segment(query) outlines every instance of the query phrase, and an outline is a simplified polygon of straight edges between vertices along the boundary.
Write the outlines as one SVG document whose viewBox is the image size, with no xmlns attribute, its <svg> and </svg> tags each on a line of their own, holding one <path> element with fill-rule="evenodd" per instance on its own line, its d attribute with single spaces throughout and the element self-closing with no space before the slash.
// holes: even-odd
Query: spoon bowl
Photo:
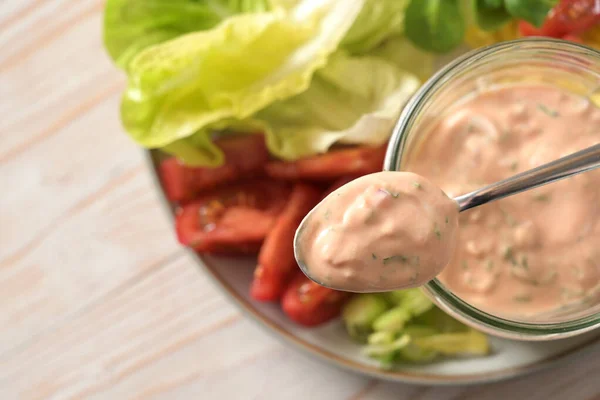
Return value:
<svg viewBox="0 0 600 400">
<path fill-rule="evenodd" d="M 434 222 L 433 234 L 438 238 L 439 246 L 433 248 L 434 252 L 444 252 L 444 257 L 431 259 L 426 257 L 433 251 L 431 247 L 417 248 L 421 251 L 397 254 L 381 254 L 372 253 L 373 265 L 381 269 L 381 263 L 399 265 L 391 275 L 380 275 L 382 281 L 377 284 L 363 284 L 360 280 L 354 279 L 356 275 L 371 273 L 370 266 L 365 264 L 365 258 L 344 261 L 341 273 L 346 277 L 346 281 L 326 278 L 314 273 L 315 265 L 308 265 L 303 249 L 306 244 L 308 231 L 314 232 L 316 222 L 314 216 L 321 213 L 326 216 L 329 211 L 320 210 L 332 201 L 335 206 L 337 199 L 351 185 L 358 181 L 378 180 L 375 191 L 369 195 L 378 196 L 385 200 L 374 200 L 384 207 L 388 204 L 393 204 L 396 198 L 413 200 L 410 196 L 429 196 L 442 194 L 447 198 L 443 191 L 423 178 L 411 173 L 387 171 L 362 177 L 336 190 L 311 210 L 302 221 L 297 230 L 293 242 L 295 258 L 303 273 L 310 279 L 321 285 L 338 290 L 368 293 L 395 290 L 423 285 L 435 277 L 450 260 L 452 252 L 448 253 L 447 246 L 455 245 L 455 241 L 441 240 L 443 235 L 442 230 L 446 224 L 452 227 L 455 218 L 448 216 L 448 209 L 444 209 L 445 223 Z M 457 213 L 476 207 L 584 172 L 600 167 L 600 143 L 585 149 L 487 186 L 452 199 L 457 204 Z M 409 191 L 406 187 L 394 193 L 382 187 L 381 177 L 383 173 L 388 181 L 401 177 L 410 179 L 415 190 Z M 436 207 L 445 207 L 444 202 L 434 202 L 423 207 L 407 207 L 407 212 L 415 213 L 429 224 L 429 218 L 436 212 L 426 213 Z M 368 235 L 359 240 L 342 236 L 336 239 L 338 246 L 365 246 L 369 244 Z M 405 216 L 396 214 L 388 215 L 373 222 L 385 230 L 385 223 Z M 422 235 L 413 243 L 427 242 L 436 246 L 436 241 L 427 240 L 427 236 Z M 350 194 L 358 199 L 365 193 L 355 191 Z M 402 239 L 410 242 L 411 235 L 403 234 Z M 336 210 L 332 214 L 342 215 L 345 221 L 346 215 Z M 330 269 L 337 273 L 337 266 L 334 262 Z M 332 235 L 333 229 L 329 227 L 324 232 Z M 326 263 L 326 260 L 312 260 L 313 263 Z M 412 224 L 407 225 L 410 230 L 416 225 L 414 219 Z M 425 211 L 424 218 L 419 211 Z M 425 273 L 419 273 L 424 267 Z M 367 191 L 372 187 L 365 186 Z"/>
</svg>

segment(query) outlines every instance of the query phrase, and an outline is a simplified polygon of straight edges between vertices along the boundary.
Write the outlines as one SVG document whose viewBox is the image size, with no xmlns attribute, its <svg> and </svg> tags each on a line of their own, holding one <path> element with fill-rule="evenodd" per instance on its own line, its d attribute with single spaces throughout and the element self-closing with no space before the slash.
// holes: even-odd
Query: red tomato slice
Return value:
<svg viewBox="0 0 600 400">
<path fill-rule="evenodd" d="M 568 40 L 574 39 L 568 35 L 574 34 L 575 36 L 586 31 L 600 22 L 600 0 L 561 0 L 549 13 L 547 18 L 542 27 L 537 28 L 522 20 L 519 24 L 520 33 L 524 36 L 546 36 Z"/>
<path fill-rule="evenodd" d="M 227 254 L 255 252 L 259 249 L 260 245 L 275 223 L 277 216 L 283 209 L 289 195 L 289 188 L 286 184 L 270 181 L 251 181 L 212 191 L 179 209 L 176 216 L 176 229 L 178 238 L 181 243 L 200 252 Z"/>
<path fill-rule="evenodd" d="M 282 299 L 282 308 L 289 318 L 298 323 L 305 326 L 313 326 L 321 324 L 334 318 L 340 314 L 343 305 L 350 295 L 349 293 L 336 291 L 319 285 L 308 279 L 305 275 L 300 273 L 294 279 L 284 293 Z"/>
<path fill-rule="evenodd" d="M 290 162 L 284 161 L 273 161 L 268 163 L 265 168 L 268 175 L 275 178 L 290 180 L 302 180 L 329 181 L 347 175 L 362 175 L 380 171 L 382 170 L 386 147 L 362 147 L 331 151 L 325 154 Z"/>
<path fill-rule="evenodd" d="M 257 300 L 264 301 L 274 301 L 279 299 L 291 277 L 298 268 L 294 255 L 293 242 L 295 231 L 304 217 L 321 199 L 321 190 L 306 184 L 298 183 L 294 187 L 285 208 L 278 217 L 276 223 L 268 234 L 260 251 L 258 261 L 250 291 L 252 297 Z"/>
<path fill-rule="evenodd" d="M 564 36 L 563 35 L 562 39 L 565 40 L 577 43 L 583 43 L 583 39 L 579 36 L 574 34 L 568 34 Z"/>
<path fill-rule="evenodd" d="M 232 182 L 242 178 L 255 176 L 262 171 L 263 166 L 269 159 L 263 135 L 248 135 L 218 139 L 215 143 L 225 154 L 225 164 L 217 168 L 199 167 L 187 167 L 174 157 L 165 160 L 161 163 L 160 172 L 162 182 L 169 200 L 181 202 L 191 200 L 199 192 L 213 188 L 220 184 Z"/>
</svg>

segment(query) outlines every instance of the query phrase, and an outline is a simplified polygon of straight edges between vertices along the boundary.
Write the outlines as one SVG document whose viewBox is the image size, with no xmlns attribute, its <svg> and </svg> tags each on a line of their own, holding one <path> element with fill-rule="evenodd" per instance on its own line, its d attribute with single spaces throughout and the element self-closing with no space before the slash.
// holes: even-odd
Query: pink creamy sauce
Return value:
<svg viewBox="0 0 600 400">
<path fill-rule="evenodd" d="M 300 233 L 298 242 L 302 256 L 303 269 L 312 279 L 329 287 L 350 291 L 382 291 L 421 285 L 435 277 L 449 262 L 457 242 L 458 214 L 458 205 L 427 179 L 409 172 L 381 172 L 359 178 L 338 189 L 322 201 L 307 217 L 306 223 Z"/>
<path fill-rule="evenodd" d="M 458 243 L 450 263 L 438 277 L 445 286 L 455 294 L 484 311 L 505 316 L 541 315 L 587 302 L 598 302 L 600 288 L 600 171 L 592 171 L 461 213 Z M 505 87 L 483 92 L 457 106 L 432 129 L 411 153 L 404 168 L 427 177 L 451 196 L 460 195 L 600 142 L 600 110 L 587 99 L 551 86 L 533 85 Z"/>
</svg>

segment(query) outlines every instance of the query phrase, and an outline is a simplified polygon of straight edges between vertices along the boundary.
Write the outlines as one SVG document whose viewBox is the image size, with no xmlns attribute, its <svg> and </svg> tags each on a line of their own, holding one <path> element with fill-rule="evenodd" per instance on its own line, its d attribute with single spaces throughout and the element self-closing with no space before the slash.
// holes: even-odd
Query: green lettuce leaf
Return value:
<svg viewBox="0 0 600 400">
<path fill-rule="evenodd" d="M 325 152 L 335 143 L 378 145 L 383 144 L 389 136 L 403 105 L 417 89 L 420 83 L 417 78 L 396 67 L 393 63 L 374 57 L 351 57 L 341 53 L 335 53 L 330 59 L 327 65 L 316 73 L 310 86 L 306 91 L 296 96 L 274 104 L 258 112 L 255 117 L 261 124 L 267 135 L 267 142 L 272 153 L 281 158 L 290 160 Z"/>
<path fill-rule="evenodd" d="M 420 80 L 425 81 L 430 78 L 434 71 L 434 66 L 435 58 L 433 53 L 427 52 L 416 47 L 410 41 L 403 37 L 387 40 L 380 46 L 369 53 L 370 55 L 384 59 L 393 63 L 399 68 L 405 71 L 416 75 Z"/>
<path fill-rule="evenodd" d="M 264 11 L 268 9 L 268 0 L 205 0 L 201 1 L 193 0 L 107 0 L 104 15 L 104 44 L 109 54 L 116 64 L 122 68 L 126 68 L 130 60 L 142 50 L 152 45 L 164 42 L 190 32 L 205 30 L 213 28 L 227 18 L 238 13 Z"/>
<path fill-rule="evenodd" d="M 188 149 L 189 143 L 177 142 L 198 133 L 208 135 L 217 127 L 227 126 L 226 121 L 244 121 L 243 125 L 254 125 L 253 121 L 247 121 L 258 111 L 281 99 L 289 98 L 308 89 L 315 71 L 325 65 L 329 55 L 335 51 L 361 9 L 362 1 L 325 0 L 320 2 L 300 1 L 292 10 L 286 11 L 281 7 L 271 12 L 234 15 L 211 30 L 189 33 L 157 45 L 150 46 L 134 57 L 128 65 L 129 83 L 122 102 L 121 113 L 123 124 L 133 139 L 143 146 L 153 148 L 165 146 Z M 208 145 L 206 149 L 195 149 L 198 154 L 206 153 L 201 163 L 208 165 L 218 165 L 222 156 L 214 155 L 214 146 Z M 194 137 L 193 143 L 207 143 L 207 139 Z"/>
<path fill-rule="evenodd" d="M 211 165 L 222 160 L 221 151 L 210 142 L 211 132 L 224 130 L 237 133 L 265 131 L 270 152 L 280 158 L 290 160 L 325 152 L 335 143 L 379 145 L 386 141 L 405 102 L 418 88 L 420 80 L 398 68 L 392 63 L 376 57 L 351 57 L 339 52 L 331 56 L 327 65 L 315 73 L 308 89 L 302 93 L 285 100 L 279 101 L 259 111 L 252 117 L 241 121 L 225 120 L 193 135 L 190 139 L 177 142 L 178 150 L 168 145 L 165 150 L 177 156 L 189 165 Z"/>
<path fill-rule="evenodd" d="M 404 20 L 405 10 L 410 0 L 367 0 L 364 5 L 360 13 L 341 44 L 343 48 L 354 54 L 367 52 L 373 49 L 389 38 L 402 35 L 404 30 Z"/>
</svg>

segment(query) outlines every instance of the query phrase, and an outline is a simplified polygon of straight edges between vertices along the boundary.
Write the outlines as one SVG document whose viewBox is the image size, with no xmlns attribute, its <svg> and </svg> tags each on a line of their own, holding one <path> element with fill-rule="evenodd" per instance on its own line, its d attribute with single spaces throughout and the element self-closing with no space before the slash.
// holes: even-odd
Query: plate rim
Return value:
<svg viewBox="0 0 600 400">
<path fill-rule="evenodd" d="M 439 386 L 473 385 L 496 382 L 527 375 L 554 367 L 580 355 L 589 347 L 600 344 L 600 335 L 585 341 L 571 348 L 558 353 L 544 359 L 520 366 L 507 368 L 496 371 L 477 374 L 466 374 L 457 376 L 407 371 L 399 369 L 387 370 L 359 363 L 323 349 L 295 335 L 282 326 L 266 317 L 250 302 L 237 293 L 233 287 L 226 281 L 215 266 L 194 251 L 186 248 L 184 250 L 204 272 L 229 299 L 233 300 L 233 304 L 256 324 L 273 337 L 286 344 L 290 344 L 296 349 L 311 355 L 320 361 L 348 371 L 387 381 L 415 384 Z M 158 168 L 159 150 L 143 150 L 145 163 L 150 172 L 155 190 L 158 195 L 161 207 L 172 222 L 174 215 L 172 206 L 166 197 L 159 176 Z"/>
</svg>

